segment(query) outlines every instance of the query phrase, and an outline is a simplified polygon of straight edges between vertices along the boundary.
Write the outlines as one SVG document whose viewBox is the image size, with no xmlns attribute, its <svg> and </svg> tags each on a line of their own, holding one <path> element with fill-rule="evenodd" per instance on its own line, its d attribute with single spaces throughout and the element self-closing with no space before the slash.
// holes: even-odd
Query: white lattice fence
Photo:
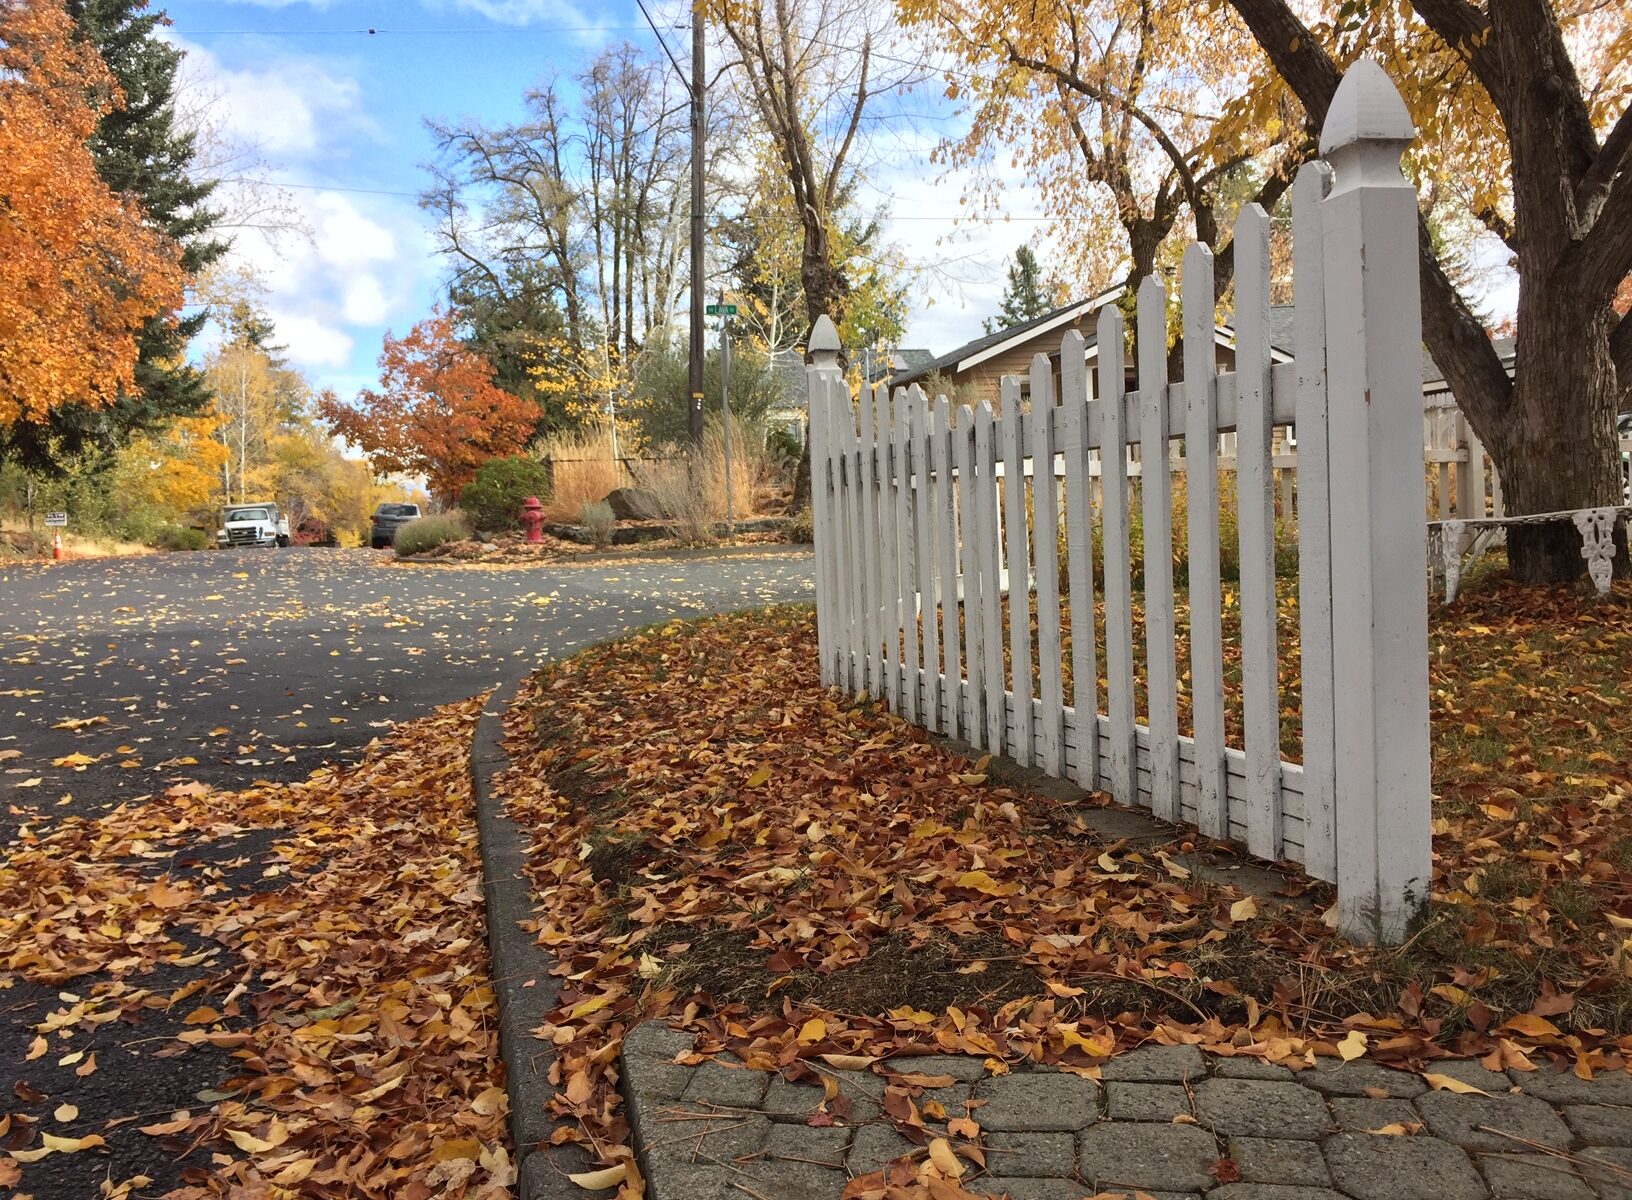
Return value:
<svg viewBox="0 0 1632 1200">
<path fill-rule="evenodd" d="M 1288 858 L 1339 886 L 1341 927 L 1357 939 L 1397 939 L 1426 899 L 1430 869 L 1423 441 L 1415 197 L 1398 164 L 1413 133 L 1403 104 L 1379 67 L 1366 61 L 1351 68 L 1334 101 L 1322 141 L 1327 162 L 1304 166 L 1293 188 L 1295 362 L 1270 366 L 1268 218 L 1249 205 L 1235 228 L 1235 371 L 1219 373 L 1214 356 L 1214 268 L 1209 250 L 1193 244 L 1182 262 L 1183 383 L 1167 380 L 1166 295 L 1155 278 L 1140 285 L 1134 339 L 1139 389 L 1125 393 L 1123 315 L 1112 306 L 1099 313 L 1097 389 L 1088 377 L 1081 335 L 1064 335 L 1057 378 L 1047 355 L 1033 360 L 1027 409 L 1017 380 L 1005 381 L 999 409 L 954 407 L 917 389 L 865 389 L 855 404 L 841 374 L 832 323 L 817 322 L 809 371 L 820 641 L 824 682 L 881 696 L 903 717 L 1245 846 L 1264 859 Z M 1302 755 L 1282 756 L 1276 595 L 1274 442 L 1277 428 L 1295 428 Z M 1235 434 L 1242 738 L 1227 745 L 1218 455 L 1221 434 Z M 1173 581 L 1173 444 L 1187 469 L 1188 579 L 1181 596 Z M 1130 525 L 1135 504 L 1143 520 L 1142 622 Z M 1188 666 L 1191 719 L 1180 729 L 1180 675 Z M 1146 705 L 1136 706 L 1136 648 L 1142 640 Z M 1178 661 L 1179 625 L 1188 628 L 1188 663 Z M 1104 552 L 1096 562 L 1091 533 L 1097 523 Z M 1066 694 L 1065 635 L 1069 629 L 1070 689 Z"/>
</svg>

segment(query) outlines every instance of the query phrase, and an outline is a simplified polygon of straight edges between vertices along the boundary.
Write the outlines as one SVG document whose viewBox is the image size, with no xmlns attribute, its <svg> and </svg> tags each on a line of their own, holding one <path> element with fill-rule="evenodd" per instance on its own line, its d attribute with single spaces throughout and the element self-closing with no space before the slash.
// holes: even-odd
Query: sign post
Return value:
<svg viewBox="0 0 1632 1200">
<path fill-rule="evenodd" d="M 731 465 L 731 425 L 729 401 L 730 366 L 730 346 L 728 319 L 737 313 L 737 305 L 723 303 L 708 305 L 705 310 L 708 315 L 720 317 L 722 381 L 722 421 L 727 519 L 729 534 L 734 537 L 734 516 L 733 485 Z"/>
</svg>

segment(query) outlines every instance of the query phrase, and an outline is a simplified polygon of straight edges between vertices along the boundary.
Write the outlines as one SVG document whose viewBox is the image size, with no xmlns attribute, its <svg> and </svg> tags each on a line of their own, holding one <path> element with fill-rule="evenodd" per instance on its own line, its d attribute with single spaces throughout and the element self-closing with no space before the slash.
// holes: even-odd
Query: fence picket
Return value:
<svg viewBox="0 0 1632 1200">
<path fill-rule="evenodd" d="M 1150 735 L 1151 809 L 1155 816 L 1172 822 L 1179 814 L 1176 643 L 1172 553 L 1172 502 L 1169 445 L 1169 421 L 1165 290 L 1155 277 L 1146 277 L 1138 289 L 1136 340 L 1140 405 L 1141 491 L 1143 511 L 1143 552 L 1148 724 Z"/>
<path fill-rule="evenodd" d="M 880 560 L 877 469 L 877 425 L 874 413 L 874 391 L 865 383 L 860 390 L 858 470 L 855 486 L 859 494 L 862 513 L 864 627 L 866 635 L 864 670 L 866 691 L 875 698 L 883 694 L 883 677 L 881 664 L 882 632 L 882 604 L 880 590 L 882 571 Z"/>
<path fill-rule="evenodd" d="M 1000 540 L 996 469 L 998 461 L 993 411 L 989 403 L 981 402 L 975 413 L 975 501 L 977 512 L 977 550 L 982 578 L 981 601 L 981 641 L 983 657 L 985 748 L 995 753 L 1003 753 L 1007 726 L 1003 648 Z"/>
<path fill-rule="evenodd" d="M 1319 878 L 1335 881 L 1335 752 L 1329 460 L 1330 450 L 1327 407 L 1324 290 L 1320 205 L 1330 185 L 1330 167 L 1314 161 L 1301 166 L 1293 185 L 1293 225 L 1294 347 L 1298 373 L 1296 426 L 1299 450 L 1298 469 L 1299 619 L 1301 658 L 1304 823 L 1303 852 L 1307 871 Z"/>
<path fill-rule="evenodd" d="M 1056 425 L 1061 411 L 1055 407 L 1052 373 L 1048 355 L 1036 354 L 1032 361 L 1030 381 L 1030 447 L 1032 455 L 1033 567 L 1036 584 L 1038 623 L 1038 658 L 1043 770 L 1056 777 L 1063 775 L 1065 747 L 1058 534 L 1058 499 L 1055 470 Z"/>
<path fill-rule="evenodd" d="M 902 715 L 900 661 L 900 592 L 899 579 L 901 559 L 897 524 L 895 446 L 892 398 L 887 384 L 875 384 L 875 406 L 877 457 L 877 498 L 879 529 L 883 692 L 890 711 Z"/>
<path fill-rule="evenodd" d="M 1107 708 L 1110 744 L 1108 748 L 1110 788 L 1114 798 L 1124 804 L 1136 804 L 1133 634 L 1132 627 L 1127 414 L 1122 314 L 1113 304 L 1100 309 L 1097 326 L 1099 402 L 1102 416 L 1100 445 L 1106 622 Z"/>
<path fill-rule="evenodd" d="M 934 400 L 931 418 L 931 491 L 933 506 L 933 522 L 936 527 L 937 577 L 937 599 L 940 606 L 941 666 L 944 678 L 941 686 L 942 730 L 949 738 L 958 736 L 962 727 L 960 717 L 963 665 L 960 654 L 958 579 L 957 574 L 958 535 L 955 482 L 953 472 L 953 446 L 949 418 L 950 403 L 944 395 Z"/>
<path fill-rule="evenodd" d="M 807 411 L 810 444 L 812 520 L 816 545 L 815 564 L 817 593 L 823 597 L 831 597 L 835 591 L 836 572 L 829 566 L 835 552 L 834 533 L 828 518 L 828 505 L 833 492 L 828 457 L 828 404 L 826 380 L 815 360 L 818 352 L 814 350 L 806 367 Z M 834 628 L 838 608 L 830 602 L 818 605 L 816 612 L 821 684 L 826 688 L 841 682 L 835 671 L 837 659 Z M 813 332 L 811 340 L 815 344 L 822 336 L 819 329 Z"/>
<path fill-rule="evenodd" d="M 916 566 L 919 624 L 921 628 L 921 677 L 923 681 L 923 722 L 932 732 L 941 729 L 939 646 L 936 623 L 938 611 L 935 545 L 937 531 L 932 509 L 930 446 L 928 427 L 928 401 L 921 388 L 914 384 L 908 391 L 911 428 L 912 473 L 915 522 L 914 561 Z"/>
<path fill-rule="evenodd" d="M 951 432 L 957 463 L 957 502 L 961 539 L 960 564 L 963 598 L 962 625 L 964 634 L 968 684 L 966 691 L 967 700 L 961 720 L 966 740 L 977 747 L 983 745 L 984 733 L 983 704 L 984 700 L 983 673 L 985 659 L 982 635 L 984 624 L 982 605 L 984 558 L 980 550 L 980 523 L 975 502 L 977 489 L 974 477 L 974 413 L 968 406 L 960 406 L 958 426 Z"/>
<path fill-rule="evenodd" d="M 1205 835 L 1221 839 L 1229 835 L 1223 699 L 1222 598 L 1220 551 L 1216 360 L 1213 345 L 1215 322 L 1214 256 L 1209 248 L 1196 242 L 1185 251 L 1182 276 L 1186 415 L 1187 544 L 1193 734 L 1197 769 L 1197 826 Z"/>
<path fill-rule="evenodd" d="M 896 673 L 898 712 L 917 724 L 919 706 L 918 677 L 920 658 L 917 629 L 915 572 L 916 562 L 913 539 L 912 491 L 910 474 L 907 409 L 911 399 L 904 388 L 894 392 L 892 449 L 896 568 L 895 616 L 901 650 L 901 667 Z"/>
<path fill-rule="evenodd" d="M 1073 690 L 1073 733 L 1077 750 L 1076 783 L 1092 791 L 1100 787 L 1098 764 L 1098 660 L 1095 635 L 1096 621 L 1091 529 L 1091 444 L 1088 418 L 1089 406 L 1084 337 L 1074 329 L 1061 337 L 1060 414 L 1065 419 L 1064 447 L 1069 591 L 1070 595 Z"/>
<path fill-rule="evenodd" d="M 1004 528 L 1008 574 L 1008 622 L 1015 719 L 1010 754 L 1021 766 L 1031 766 L 1033 741 L 1033 684 L 1030 621 L 1030 582 L 1024 453 L 1025 438 L 1018 377 L 1008 376 L 1001 379 L 1002 425 Z"/>
<path fill-rule="evenodd" d="M 1242 703 L 1247 776 L 1246 800 L 1249 850 L 1258 857 L 1275 860 L 1281 856 L 1279 706 L 1276 632 L 1277 598 L 1275 586 L 1274 491 L 1270 451 L 1273 427 L 1269 379 L 1270 356 L 1268 220 L 1260 207 L 1251 203 L 1242 209 L 1235 228 L 1236 267 L 1237 481 L 1242 633 Z"/>
</svg>

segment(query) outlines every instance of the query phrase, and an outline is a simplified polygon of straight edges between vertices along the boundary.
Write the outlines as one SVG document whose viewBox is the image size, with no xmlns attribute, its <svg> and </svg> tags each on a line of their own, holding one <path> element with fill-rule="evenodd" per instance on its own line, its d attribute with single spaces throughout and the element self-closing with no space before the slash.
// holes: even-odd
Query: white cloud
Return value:
<svg viewBox="0 0 1632 1200">
<path fill-rule="evenodd" d="M 370 358 L 385 325 L 405 326 L 426 307 L 428 287 L 439 271 L 423 221 L 412 198 L 326 190 L 323 175 L 355 150 L 358 137 L 376 134 L 359 81 L 324 60 L 279 51 L 258 56 L 251 67 L 230 66 L 213 52 L 184 43 L 191 85 L 219 129 L 223 163 L 260 160 L 263 166 L 222 172 L 258 176 L 274 191 L 284 188 L 277 203 L 305 232 L 266 236 L 252 228 L 236 230 L 230 261 L 251 271 L 264 289 L 263 300 L 292 365 L 312 373 L 314 385 L 355 391 L 356 357 Z M 254 197 L 239 207 L 254 214 Z M 247 142 L 259 152 L 243 152 Z"/>
</svg>

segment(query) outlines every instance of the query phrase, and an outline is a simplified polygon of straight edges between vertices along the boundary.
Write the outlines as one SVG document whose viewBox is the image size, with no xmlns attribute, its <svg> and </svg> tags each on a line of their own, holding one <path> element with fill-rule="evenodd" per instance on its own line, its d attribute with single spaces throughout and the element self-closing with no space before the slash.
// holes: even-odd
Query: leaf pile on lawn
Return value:
<svg viewBox="0 0 1632 1200">
<path fill-rule="evenodd" d="M 1407 946 L 1369 950 L 1339 940 L 1325 921 L 1333 894 L 1289 869 L 1280 899 L 1255 899 L 1193 867 L 1191 832 L 1136 847 L 1095 835 L 1079 807 L 1010 786 L 874 704 L 820 689 L 811 612 L 794 608 L 671 625 L 588 651 L 540 673 L 507 718 L 514 766 L 500 782 L 514 816 L 533 829 L 538 940 L 561 960 L 561 1004 L 538 1034 L 555 1046 L 559 1140 L 583 1140 L 623 1173 L 625 1195 L 641 1194 L 616 1090 L 616 1050 L 628 1028 L 659 1016 L 696 1032 L 699 1056 L 728 1051 L 753 1066 L 816 1079 L 824 1065 L 864 1066 L 892 1053 L 978 1054 L 992 1071 L 1029 1061 L 1092 1074 L 1112 1054 L 1152 1039 L 1302 1067 L 1327 1054 L 1425 1069 L 1438 1057 L 1480 1055 L 1490 1066 L 1591 1073 L 1625 1069 L 1632 1046 L 1632 721 L 1623 699 L 1632 685 L 1632 608 L 1499 588 L 1436 618 L 1433 655 L 1437 859 L 1432 913 Z M 922 1143 L 930 1116 L 911 1085 L 890 1085 L 885 1108 Z M 1227 869 L 1234 851 L 1203 843 L 1202 855 Z"/>
<path fill-rule="evenodd" d="M 481 702 L 473 699 L 403 727 L 353 767 L 318 771 L 307 781 L 230 793 L 184 783 L 151 800 L 21 833 L 0 869 L 0 988 L 18 980 L 74 988 L 40 1028 L 27 1056 L 39 1073 L 29 1090 L 42 1097 L 96 1068 L 73 1044 L 101 1026 L 158 1010 L 190 1009 L 170 1057 L 200 1043 L 229 1050 L 236 1064 L 203 1103 L 168 1115 L 127 1117 L 80 1138 L 58 1137 L 36 1120 L 13 1112 L 0 1134 L 0 1181 L 27 1192 L 29 1166 L 55 1153 L 84 1152 L 121 1138 L 154 1138 L 174 1157 L 201 1145 L 212 1151 L 211 1169 L 188 1168 L 170 1197 L 506 1197 L 513 1178 L 486 949 L 480 863 L 469 782 L 469 744 Z M 241 882 L 179 865 L 254 830 L 268 848 Z M 143 986 L 151 970 L 206 969 L 177 988 Z M 146 1190 L 137 1178 L 103 1194 Z"/>
</svg>

